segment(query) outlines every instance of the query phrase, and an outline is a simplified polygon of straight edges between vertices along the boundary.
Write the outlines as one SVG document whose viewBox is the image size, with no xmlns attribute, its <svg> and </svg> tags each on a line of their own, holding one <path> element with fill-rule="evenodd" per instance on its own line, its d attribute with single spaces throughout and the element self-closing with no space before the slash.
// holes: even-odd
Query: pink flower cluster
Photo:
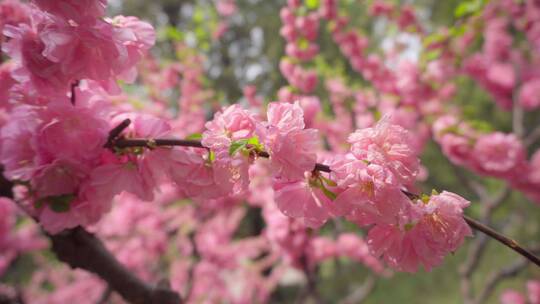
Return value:
<svg viewBox="0 0 540 304">
<path fill-rule="evenodd" d="M 109 215 L 126 226 L 113 228 L 97 227 L 97 231 L 110 238 L 122 238 L 121 243 L 111 240 L 108 244 L 124 263 L 144 277 L 154 279 L 154 273 L 146 267 L 149 256 L 131 254 L 147 243 L 150 258 L 166 254 L 168 233 L 158 230 L 175 216 L 159 216 L 160 207 L 153 205 L 138 207 L 144 201 L 159 200 L 161 191 L 168 187 L 175 199 L 188 198 L 201 204 L 194 241 L 202 262 L 195 264 L 183 259 L 174 264 L 175 286 L 183 286 L 185 269 L 192 269 L 195 277 L 192 294 L 194 300 L 205 299 L 208 286 L 217 287 L 209 299 L 225 298 L 240 302 L 248 301 L 232 292 L 227 279 L 243 275 L 247 289 L 262 291 L 248 296 L 264 300 L 275 280 L 263 278 L 264 262 L 256 271 L 239 267 L 243 260 L 254 260 L 264 252 L 271 252 L 268 264 L 276 264 L 274 252 L 285 253 L 287 262 L 298 267 L 306 257 L 315 261 L 342 255 L 361 262 L 382 274 L 382 266 L 374 256 L 381 257 L 393 268 L 414 273 L 420 265 L 428 270 L 442 262 L 445 255 L 456 250 L 470 231 L 462 216 L 469 202 L 453 193 L 445 192 L 417 197 L 406 191 L 412 189 L 420 171 L 417 153 L 425 138 L 412 138 L 404 128 L 394 123 L 417 127 L 418 115 L 397 106 L 394 100 L 371 101 L 337 81 L 327 83 L 338 123 L 321 129 L 328 131 L 331 145 L 341 144 L 357 123 L 363 127 L 348 136 L 349 146 L 342 146 L 343 155 L 317 155 L 323 148 L 316 126 L 325 125 L 316 119 L 322 104 L 317 97 L 288 94 L 287 102 L 268 103 L 265 119 L 256 112 L 234 105 L 221 109 L 205 126 L 200 147 L 158 147 L 155 139 L 178 135 L 183 137 L 201 131 L 205 113 L 202 104 L 208 96 L 203 93 L 201 59 L 194 56 L 160 76 L 164 90 L 180 85 L 180 115 L 175 119 L 160 106 L 155 112 L 156 116 L 132 112 L 133 107 L 116 105 L 113 95 L 117 79 L 134 80 L 136 64 L 154 42 L 155 34 L 151 26 L 133 17 L 103 18 L 106 1 L 34 1 L 30 5 L 29 22 L 7 25 L 4 32 L 10 39 L 2 47 L 13 61 L 3 66 L 1 95 L 10 101 L 2 105 L 9 114 L 0 131 L 0 159 L 6 177 L 23 187 L 16 197 L 50 234 L 78 226 L 92 226 L 110 210 L 114 200 L 129 216 L 123 217 L 114 212 Z M 317 52 L 316 40 L 321 13 L 335 23 L 332 35 L 355 69 L 384 93 L 398 94 L 404 104 L 415 104 L 416 97 L 432 95 L 424 86 L 414 84 L 421 79 L 417 65 L 405 65 L 401 70 L 408 76 L 401 80 L 376 56 L 364 57 L 367 39 L 346 28 L 348 18 L 338 16 L 335 2 L 325 0 L 320 11 L 300 14 L 300 1 L 291 0 L 281 13 L 284 23 L 282 34 L 289 42 L 288 57 L 280 63 L 281 71 L 292 86 L 304 95 L 314 91 L 318 80 L 316 72 L 304 66 Z M 256 238 L 233 243 L 234 232 L 243 214 L 236 202 L 256 194 L 257 172 L 266 170 L 272 179 L 263 187 L 267 196 L 258 203 L 269 228 Z M 369 230 L 367 241 L 345 234 L 335 240 L 312 239 L 305 227 L 320 228 L 327 220 L 341 216 Z M 482 170 L 503 172 L 513 165 L 499 161 L 507 152 L 517 161 L 524 158 L 522 150 L 504 151 L 489 146 L 501 142 L 512 147 L 513 140 L 500 136 L 483 142 Z M 371 127 L 379 113 L 367 113 L 373 105 L 395 115 Z M 117 138 L 109 139 L 109 131 L 127 119 L 133 122 Z M 148 139 L 146 147 L 114 146 L 126 139 Z M 131 229 L 149 231 L 155 238 L 130 240 Z M 183 244 L 174 249 L 193 256 L 194 246 L 184 245 L 189 238 L 183 234 Z M 354 122 L 347 115 L 347 98 L 358 102 L 354 109 Z M 331 244 L 321 256 L 305 252 Z M 406 12 L 402 26 L 408 27 L 414 22 Z M 149 71 L 142 82 L 156 83 Z M 269 158 L 265 165 L 258 164 L 260 158 Z M 218 271 L 225 277 L 209 276 Z M 100 284 L 92 281 L 86 288 Z M 181 227 L 172 225 L 172 233 Z M 341 125 L 347 117 L 351 123 Z"/>
<path fill-rule="evenodd" d="M 316 41 L 319 30 L 320 17 L 317 11 L 310 11 L 306 14 L 300 14 L 300 9 L 308 9 L 303 7 L 300 1 L 288 1 L 286 6 L 281 9 L 280 14 L 282 25 L 280 32 L 281 36 L 286 40 L 285 52 L 288 57 L 281 60 L 280 65 L 280 70 L 282 74 L 293 87 L 299 90 L 303 93 L 309 94 L 316 88 L 318 81 L 318 77 L 316 71 L 311 68 L 303 66 L 301 62 L 306 62 L 313 59 L 319 51 L 319 47 Z M 281 90 L 288 90 L 286 87 Z"/>
<path fill-rule="evenodd" d="M 304 61 L 313 59 L 313 57 L 318 53 L 319 48 L 315 41 L 317 39 L 319 30 L 319 20 L 320 18 L 317 12 L 310 12 L 306 15 L 296 15 L 294 11 L 301 6 L 291 3 L 295 1 L 289 1 L 289 5 L 283 8 L 280 13 L 283 24 L 280 33 L 287 43 L 285 49 L 287 55 L 293 58 Z"/>
<path fill-rule="evenodd" d="M 151 199 L 153 182 L 149 174 L 142 175 L 139 167 L 131 159 L 136 159 L 143 163 L 147 158 L 128 155 L 115 155 L 103 148 L 105 144 L 114 119 L 121 119 L 121 109 L 115 109 L 101 85 L 109 89 L 116 87 L 116 79 L 134 80 L 135 65 L 154 42 L 155 35 L 152 27 L 134 17 L 119 16 L 112 19 L 103 19 L 106 1 L 33 1 L 27 10 L 29 23 L 23 22 L 5 26 L 4 33 L 9 39 L 2 47 L 13 61 L 2 66 L 2 70 L 9 71 L 13 81 L 3 83 L 1 96 L 5 96 L 8 101 L 9 119 L 0 130 L 0 161 L 4 167 L 4 175 L 15 182 L 29 185 L 28 191 L 19 191 L 16 198 L 27 203 L 28 212 L 38 218 L 47 231 L 54 234 L 66 228 L 94 223 L 109 209 L 112 197 L 125 190 L 132 192 L 146 199 Z M 161 122 L 139 116 L 134 118 L 135 123 L 133 133 L 138 136 L 162 135 L 166 126 Z"/>
<path fill-rule="evenodd" d="M 500 1 L 489 4 L 482 15 L 485 25 L 482 32 L 483 42 L 482 50 L 466 59 L 464 67 L 466 72 L 477 81 L 493 96 L 498 105 L 507 110 L 512 107 L 513 100 L 526 110 L 533 110 L 540 107 L 540 99 L 537 94 L 540 90 L 540 76 L 538 69 L 540 62 L 539 52 L 530 50 L 538 50 L 540 39 L 540 25 L 538 18 L 540 11 L 540 3 L 530 0 L 521 5 L 507 1 Z M 531 47 L 516 48 L 514 44 L 519 43 L 512 32 L 512 28 L 524 32 L 526 39 L 522 42 Z"/>
<path fill-rule="evenodd" d="M 116 88 L 115 79 L 120 78 L 127 81 L 133 81 L 136 74 L 135 65 L 149 48 L 154 44 L 155 34 L 152 26 L 133 17 L 118 16 L 112 19 L 103 19 L 105 1 L 52 1 L 44 0 L 32 2 L 38 7 L 31 7 L 29 15 L 30 22 L 5 26 L 3 33 L 10 40 L 2 45 L 3 51 L 11 57 L 18 65 L 13 72 L 13 77 L 24 85 L 24 90 L 36 90 L 39 94 L 60 95 L 68 91 L 71 84 L 83 79 L 95 80 L 112 89 Z"/>
<path fill-rule="evenodd" d="M 499 178 L 505 180 L 513 187 L 522 191 L 536 201 L 540 201 L 540 194 L 538 190 L 540 185 L 540 179 L 538 175 L 540 163 L 540 152 L 536 151 L 529 161 L 523 144 L 516 135 L 499 132 L 484 133 L 476 130 L 465 122 L 459 120 L 454 116 L 442 116 L 434 122 L 433 129 L 435 139 L 441 146 L 443 152 L 454 164 L 463 166 L 479 174 Z"/>
<path fill-rule="evenodd" d="M 0 276 L 2 276 L 15 258 L 20 254 L 30 251 L 42 249 L 46 247 L 46 241 L 38 235 L 38 231 L 37 226 L 26 223 L 16 228 L 17 214 L 15 203 L 6 198 L 0 198 Z"/>
</svg>

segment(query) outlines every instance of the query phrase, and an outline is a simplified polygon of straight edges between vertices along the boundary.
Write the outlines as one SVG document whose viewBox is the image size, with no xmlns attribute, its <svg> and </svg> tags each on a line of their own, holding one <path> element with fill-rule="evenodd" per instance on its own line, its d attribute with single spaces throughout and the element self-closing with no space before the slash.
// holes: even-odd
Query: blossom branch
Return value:
<svg viewBox="0 0 540 304">
<path fill-rule="evenodd" d="M 131 271 L 126 268 L 107 250 L 105 246 L 98 238 L 81 227 L 67 230 L 59 234 L 55 235 L 46 234 L 52 242 L 52 250 L 60 261 L 64 262 L 73 268 L 79 268 L 90 272 L 97 275 L 107 283 L 109 287 L 118 293 L 126 300 L 131 303 L 154 303 L 175 304 L 182 303 L 182 300 L 177 293 L 167 288 L 155 287 L 149 285 L 134 275 Z M 12 183 L 3 177 L 2 171 L 0 168 L 0 196 L 4 197 L 13 198 Z"/>
<path fill-rule="evenodd" d="M 492 238 L 496 240 L 515 251 L 524 257 L 531 262 L 535 264 L 540 267 L 540 258 L 530 251 L 526 249 L 520 245 L 514 240 L 507 237 L 501 234 L 489 227 L 465 215 L 464 218 L 467 223 L 474 229 L 482 232 Z"/>
<path fill-rule="evenodd" d="M 470 247 L 465 261 L 461 266 L 459 271 L 461 278 L 461 289 L 465 303 L 474 303 L 472 292 L 472 276 L 474 272 L 478 267 L 481 259 L 485 252 L 489 239 L 486 234 L 481 234 Z M 511 192 L 510 186 L 505 186 L 504 189 L 494 196 L 481 200 L 482 210 L 482 216 L 481 221 L 485 224 L 489 225 L 491 222 L 492 216 L 497 207 L 501 205 Z"/>
<path fill-rule="evenodd" d="M 115 147 L 121 148 L 132 147 L 140 147 L 153 148 L 157 146 L 177 146 L 201 148 L 207 148 L 202 145 L 201 141 L 195 140 L 167 139 L 128 139 L 121 137 L 114 142 Z M 540 258 L 539 258 L 513 240 L 505 236 L 483 224 L 467 216 L 464 216 L 466 222 L 474 229 L 480 231 L 520 254 L 538 266 L 540 266 Z M 314 167 L 313 171 L 331 172 L 330 166 L 318 163 Z M 402 190 L 410 199 L 419 199 L 418 195 Z M 256 152 L 259 157 L 267 158 L 271 156 L 266 152 Z"/>
<path fill-rule="evenodd" d="M 109 286 L 121 295 L 125 299 L 131 303 L 167 303 L 174 304 L 182 302 L 180 296 L 175 292 L 169 289 L 160 287 L 154 287 L 149 285 L 133 275 L 131 271 L 126 268 L 107 250 L 102 242 L 92 234 L 80 227 L 68 230 L 56 235 L 48 235 L 52 242 L 52 248 L 59 260 L 63 261 L 73 268 L 79 268 L 94 273 L 107 282 Z"/>
</svg>

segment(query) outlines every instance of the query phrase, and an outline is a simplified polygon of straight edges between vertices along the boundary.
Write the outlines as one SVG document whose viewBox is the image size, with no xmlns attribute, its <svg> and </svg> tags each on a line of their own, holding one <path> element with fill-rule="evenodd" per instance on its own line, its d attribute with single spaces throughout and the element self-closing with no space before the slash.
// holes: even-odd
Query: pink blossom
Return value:
<svg viewBox="0 0 540 304">
<path fill-rule="evenodd" d="M 6 198 L 0 198 L 0 214 L 2 215 L 0 218 L 0 250 L 6 247 L 8 240 L 9 240 L 11 231 L 14 226 L 15 222 L 15 209 L 12 201 Z M 1 269 L 0 273 L 2 273 Z"/>
<path fill-rule="evenodd" d="M 87 78 L 99 81 L 108 86 L 115 86 L 110 84 L 114 78 L 119 77 L 127 81 L 133 81 L 136 74 L 134 67 L 155 41 L 155 34 L 152 27 L 148 24 L 140 21 L 136 18 L 119 16 L 109 22 L 98 19 L 80 24 L 69 22 L 60 18 L 35 11 L 32 20 L 32 25 L 21 24 L 17 27 L 11 26 L 6 26 L 5 35 L 12 39 L 2 47 L 10 56 L 21 65 L 12 75 L 20 82 L 31 81 L 38 89 L 54 93 L 54 88 L 65 92 L 70 84 L 78 80 Z"/>
<path fill-rule="evenodd" d="M 241 108 L 239 105 L 235 104 L 215 114 L 214 119 L 205 124 L 206 130 L 203 134 L 202 144 L 207 147 L 215 151 L 220 152 L 225 150 L 227 151 L 233 142 L 243 139 L 248 139 L 254 136 L 256 125 L 256 120 L 253 114 Z"/>
<path fill-rule="evenodd" d="M 511 290 L 507 290 L 502 293 L 500 297 L 500 303 L 503 304 L 526 304 L 527 301 L 523 295 L 516 291 Z"/>
<path fill-rule="evenodd" d="M 155 138 L 164 137 L 171 132 L 171 127 L 169 123 L 165 120 L 151 115 L 145 114 L 139 114 L 132 118 L 133 124 L 133 132 L 135 137 L 146 138 Z"/>
<path fill-rule="evenodd" d="M 361 161 L 355 160 L 338 163 L 332 165 L 332 176 L 336 178 L 338 185 L 345 188 L 337 197 L 334 203 L 336 209 L 341 210 L 342 214 L 359 225 L 365 226 L 375 223 L 396 223 L 396 217 L 408 202 L 407 197 L 402 193 L 398 183 L 391 171 L 381 166 L 374 164 L 367 165 Z"/>
<path fill-rule="evenodd" d="M 227 182 L 219 186 L 216 183 L 214 169 L 208 158 L 208 152 L 198 149 L 188 149 L 176 148 L 171 150 L 168 156 L 169 164 L 169 169 L 168 174 L 170 174 L 171 179 L 179 188 L 180 192 L 186 196 L 196 200 L 201 199 L 214 199 L 226 195 L 233 190 L 231 188 L 223 189 L 231 185 L 230 179 L 234 180 L 224 164 L 223 166 L 217 165 L 216 167 L 219 172 L 217 178 L 222 181 Z M 245 176 L 239 176 L 239 172 L 232 175 L 236 177 L 238 182 L 241 178 L 248 178 Z"/>
<path fill-rule="evenodd" d="M 69 229 L 79 226 L 87 226 L 95 223 L 100 220 L 104 213 L 108 212 L 111 209 L 112 197 L 109 192 L 108 194 L 102 185 L 103 184 L 95 183 L 96 179 L 103 177 L 101 175 L 92 177 L 79 187 L 79 192 L 75 195 L 60 197 L 49 197 L 43 200 L 44 207 L 39 210 L 39 219 L 40 223 L 46 231 L 52 234 L 58 233 L 65 229 Z M 67 204 L 67 210 L 54 210 L 54 205 L 60 203 Z M 107 176 L 103 176 L 106 180 L 110 182 Z M 109 186 L 114 188 L 114 185 Z M 102 182 L 100 179 L 98 182 Z"/>
<path fill-rule="evenodd" d="M 350 150 L 357 159 L 385 166 L 404 184 L 413 182 L 418 171 L 419 164 L 419 160 L 410 146 L 410 135 L 406 130 L 399 126 L 391 124 L 387 117 L 377 124 L 374 128 L 370 128 L 358 130 L 349 136 L 349 141 L 352 145 Z"/>
<path fill-rule="evenodd" d="M 33 0 L 31 1 L 43 10 L 61 17 L 67 20 L 74 20 L 79 21 L 84 19 L 99 18 L 104 15 L 107 2 L 107 0 L 59 0 L 61 1 L 53 0 Z"/>
<path fill-rule="evenodd" d="M 421 263 L 428 272 L 434 266 L 439 265 L 447 254 L 454 251 L 462 244 L 464 237 L 472 234 L 471 230 L 464 220 L 462 209 L 468 206 L 469 202 L 455 194 L 446 192 L 432 196 L 426 205 L 420 202 L 412 206 L 414 211 L 408 218 L 410 222 L 402 226 L 385 224 L 376 226 L 369 231 L 368 238 L 368 243 L 375 256 L 383 256 L 385 261 L 392 267 L 399 270 L 410 272 L 416 272 Z"/>
<path fill-rule="evenodd" d="M 136 69 L 135 65 L 140 61 L 147 52 L 154 44 L 156 40 L 156 34 L 154 28 L 149 23 L 142 21 L 135 17 L 129 16 L 116 16 L 110 21 L 114 26 L 114 39 L 119 47 L 125 48 L 126 53 L 120 53 L 123 56 L 112 62 L 117 64 L 117 68 L 120 73 L 121 78 L 129 82 L 133 82 L 136 75 Z"/>
<path fill-rule="evenodd" d="M 510 174 L 517 173 L 524 164 L 525 160 L 525 151 L 521 143 L 514 134 L 506 134 L 499 132 L 493 133 L 481 136 L 477 141 L 474 147 L 473 154 L 474 163 L 480 172 L 496 176 L 506 177 Z"/>
<path fill-rule="evenodd" d="M 280 177 L 290 180 L 301 179 L 304 177 L 304 172 L 313 170 L 316 162 L 316 157 L 315 150 L 318 143 L 318 132 L 314 129 L 304 129 L 304 121 L 302 108 L 297 103 L 293 104 L 285 103 L 271 103 L 268 108 L 268 126 L 261 136 L 264 140 L 264 144 L 266 149 L 269 154 L 275 174 Z"/>
<path fill-rule="evenodd" d="M 77 193 L 81 182 L 86 178 L 90 170 L 86 165 L 67 159 L 59 159 L 50 164 L 43 166 L 37 171 L 32 179 L 32 186 L 39 198 L 43 198 L 51 196 L 57 196 Z"/>
<path fill-rule="evenodd" d="M 540 79 L 534 79 L 524 83 L 520 89 L 519 98 L 520 105 L 527 110 L 532 110 L 540 107 Z"/>
<path fill-rule="evenodd" d="M 64 105 L 50 105 L 40 116 L 45 123 L 40 129 L 36 140 L 40 158 L 46 160 L 53 158 L 65 158 L 78 159 L 90 161 L 96 159 L 102 151 L 109 132 L 110 127 L 107 121 L 101 117 L 97 116 L 95 112 L 85 108 L 74 107 L 69 104 Z"/>
<path fill-rule="evenodd" d="M 540 304 L 540 281 L 538 280 L 532 280 L 528 282 L 527 283 L 527 287 L 529 302 L 531 304 Z"/>
<path fill-rule="evenodd" d="M 216 8 L 218 12 L 221 16 L 227 17 L 233 15 L 237 10 L 237 8 L 235 0 L 218 0 L 217 3 Z"/>
<path fill-rule="evenodd" d="M 279 209 L 287 216 L 300 219 L 308 226 L 315 228 L 322 226 L 330 216 L 329 213 L 328 206 L 332 204 L 329 198 L 324 195 L 320 189 L 312 188 L 306 180 L 291 182 L 286 182 L 278 180 L 274 180 L 273 186 L 274 190 L 274 199 Z"/>
<path fill-rule="evenodd" d="M 150 201 L 153 197 L 153 184 L 149 179 L 151 176 L 144 175 L 138 163 L 132 161 L 128 161 L 124 163 L 114 163 L 101 165 L 92 170 L 90 178 L 90 184 L 94 191 L 93 195 L 94 195 L 99 199 L 110 200 L 116 195 L 125 191 L 134 194 L 142 200 Z"/>
<path fill-rule="evenodd" d="M 498 63 L 489 67 L 487 74 L 487 78 L 494 83 L 502 87 L 507 89 L 511 89 L 514 85 L 515 81 L 515 77 L 514 68 L 511 64 L 507 63 L 503 64 Z"/>
<path fill-rule="evenodd" d="M 20 23 L 29 23 L 29 11 L 28 6 L 16 0 L 5 0 L 0 3 L 0 47 L 4 39 L 3 34 L 3 30 L 5 25 L 16 25 Z"/>
<path fill-rule="evenodd" d="M 12 58 L 18 64 L 17 68 L 13 70 L 12 77 L 20 83 L 24 83 L 31 82 L 38 90 L 52 94 L 56 94 L 55 90 L 62 89 L 67 89 L 68 84 L 72 81 L 71 76 L 61 71 L 61 66 L 50 60 L 43 55 L 46 46 L 39 36 L 35 25 L 19 24 L 17 27 L 8 25 L 5 28 L 3 34 L 11 39 L 2 45 L 2 50 Z M 39 21 L 44 18 L 37 15 L 34 19 Z"/>
<path fill-rule="evenodd" d="M 35 107 L 27 106 L 21 106 L 16 108 L 11 112 L 10 119 L 2 128 L 0 134 L 1 141 L 0 160 L 4 168 L 4 174 L 8 179 L 15 180 L 22 180 L 27 181 L 31 178 L 33 173 L 36 169 L 36 158 L 35 141 L 34 137 L 40 123 L 39 116 Z"/>
<path fill-rule="evenodd" d="M 463 137 L 455 134 L 447 133 L 442 136 L 439 142 L 444 153 L 453 163 L 461 165 L 467 164 L 470 160 L 473 152 L 473 144 L 469 138 Z"/>
<path fill-rule="evenodd" d="M 9 63 L 2 63 L 0 66 L 0 108 L 9 109 L 13 106 L 10 103 L 11 88 L 16 84 L 15 80 L 11 76 L 11 72 L 14 66 Z M 0 126 L 4 124 L 4 119 L 0 119 Z"/>
</svg>

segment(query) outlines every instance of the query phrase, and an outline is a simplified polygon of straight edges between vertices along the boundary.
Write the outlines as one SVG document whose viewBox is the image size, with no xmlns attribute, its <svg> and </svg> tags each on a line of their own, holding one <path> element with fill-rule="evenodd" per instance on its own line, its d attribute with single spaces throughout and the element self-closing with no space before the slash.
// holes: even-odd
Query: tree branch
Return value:
<svg viewBox="0 0 540 304">
<path fill-rule="evenodd" d="M 194 140 L 168 139 L 133 139 L 119 138 L 114 142 L 115 146 L 120 148 L 131 147 L 142 147 L 153 148 L 156 146 L 177 146 L 201 148 L 205 148 L 200 141 Z M 540 259 L 513 240 L 510 239 L 477 221 L 469 217 L 464 216 L 465 221 L 474 229 L 482 232 L 493 238 L 526 258 L 540 267 Z M 313 170 L 325 172 L 331 172 L 330 166 L 324 165 L 317 162 Z M 418 195 L 402 190 L 410 199 L 419 199 Z M 267 158 L 271 156 L 266 152 L 262 151 L 257 153 L 257 156 Z"/>
<path fill-rule="evenodd" d="M 514 240 L 507 237 L 501 234 L 487 226 L 465 215 L 464 216 L 465 221 L 474 229 L 482 232 L 492 238 L 498 241 L 504 245 L 510 248 L 524 257 L 531 262 L 535 264 L 540 268 L 540 258 L 536 256 L 530 251 L 526 249 L 520 245 Z"/>
<path fill-rule="evenodd" d="M 120 294 L 123 298 L 132 303 L 173 304 L 181 303 L 180 296 L 175 292 L 169 289 L 150 286 L 135 276 L 112 256 L 99 239 L 81 227 L 73 228 L 56 235 L 48 235 L 52 242 L 52 249 L 60 260 L 75 268 L 84 269 L 97 275 L 109 284 L 111 288 Z"/>
<path fill-rule="evenodd" d="M 50 239 L 52 243 L 52 250 L 56 255 L 59 260 L 64 262 L 73 268 L 80 268 L 95 274 L 105 281 L 109 286 L 126 300 L 131 303 L 168 304 L 175 304 L 182 303 L 182 300 L 177 293 L 167 288 L 159 287 L 154 287 L 142 281 L 126 268 L 110 253 L 99 239 L 81 227 L 67 230 L 55 235 L 46 234 Z M 0 173 L 0 196 L 13 198 L 12 188 L 13 184 L 5 179 Z"/>
</svg>

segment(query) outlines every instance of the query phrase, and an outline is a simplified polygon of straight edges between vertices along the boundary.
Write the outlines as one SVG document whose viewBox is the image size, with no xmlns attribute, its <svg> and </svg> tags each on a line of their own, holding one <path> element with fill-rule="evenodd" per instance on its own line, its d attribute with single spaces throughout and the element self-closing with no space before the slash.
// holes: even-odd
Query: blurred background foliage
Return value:
<svg viewBox="0 0 540 304">
<path fill-rule="evenodd" d="M 280 26 L 279 9 L 285 5 L 285 0 L 236 0 L 238 11 L 228 19 L 229 28 L 221 38 L 215 40 L 212 36 L 219 24 L 219 18 L 213 1 L 165 0 L 132 0 L 128 1 L 111 1 L 111 14 L 135 15 L 151 21 L 158 30 L 158 43 L 154 50 L 155 56 L 167 61 L 175 61 L 174 44 L 182 41 L 207 57 L 204 67 L 207 79 L 206 86 L 214 91 L 216 100 L 221 104 L 228 104 L 242 101 L 242 88 L 247 85 L 254 85 L 267 102 L 275 99 L 278 88 L 287 84 L 279 71 L 279 60 L 284 54 L 284 41 L 279 35 Z M 470 242 L 453 255 L 446 258 L 444 264 L 430 272 L 421 271 L 416 274 L 397 273 L 390 278 L 378 279 L 372 293 L 365 303 L 461 303 L 459 267 L 464 262 Z M 480 217 L 478 197 L 457 177 L 465 174 L 485 184 L 490 191 L 497 192 L 504 184 L 494 179 L 479 178 L 463 169 L 453 166 L 442 154 L 436 143 L 430 142 L 422 156 L 423 163 L 429 171 L 429 179 L 420 187 L 429 192 L 433 189 L 444 189 L 459 193 L 473 201 L 473 205 L 468 211 L 470 215 Z M 540 208 L 518 193 L 514 191 L 494 215 L 494 227 L 526 244 L 538 243 L 540 239 Z M 458 80 L 458 91 L 453 102 L 460 105 L 466 118 L 480 123 L 485 128 L 510 132 L 512 128 L 511 113 L 500 110 L 486 93 L 471 79 L 464 77 Z M 457 32 L 467 29 L 455 27 L 457 19 L 466 14 L 478 13 L 482 8 L 483 0 L 416 0 L 412 1 L 394 1 L 397 5 L 410 4 L 415 7 L 428 32 L 435 33 L 442 27 L 453 28 Z M 325 262 L 320 268 L 320 294 L 324 301 L 330 303 L 343 297 L 361 286 L 369 275 L 369 270 L 344 260 Z M 321 51 L 314 62 L 323 79 L 338 77 L 351 87 L 363 87 L 368 85 L 349 65 L 324 27 L 330 25 L 322 23 L 319 40 Z M 370 51 L 380 52 L 388 38 L 396 35 L 397 30 L 380 20 L 375 20 L 367 15 L 369 1 L 341 0 L 340 7 L 351 19 L 356 28 L 370 37 Z M 473 277 L 474 288 L 479 289 L 491 272 L 512 263 L 517 258 L 516 254 L 491 240 L 478 270 Z M 526 279 L 540 278 L 540 270 L 531 267 L 517 276 L 504 281 L 486 303 L 496 303 L 501 291 L 509 287 L 524 292 Z M 272 299 L 277 302 L 293 299 L 299 288 L 282 287 L 278 290 Z M 530 129 L 540 121 L 539 113 L 531 113 L 525 119 Z M 329 103 L 323 85 L 319 85 L 317 92 L 323 103 Z M 353 226 L 345 223 L 341 229 L 354 230 Z M 421 41 L 413 52 L 421 53 Z M 309 5 L 318 6 L 319 0 L 311 0 Z M 329 223 L 324 227 L 330 232 L 334 223 Z M 418 56 L 431 56 L 425 53 Z"/>
<path fill-rule="evenodd" d="M 213 1 L 165 0 L 132 0 L 126 1 L 110 0 L 110 14 L 134 15 L 148 20 L 157 28 L 158 42 L 152 53 L 163 62 L 174 62 L 178 55 L 174 47 L 175 43 L 182 42 L 205 55 L 206 86 L 214 91 L 214 100 L 222 105 L 242 101 L 242 88 L 248 85 L 256 85 L 259 94 L 267 101 L 274 100 L 278 88 L 286 84 L 278 69 L 279 60 L 284 54 L 284 42 L 279 35 L 280 25 L 279 10 L 285 4 L 285 0 L 236 0 L 238 11 L 228 19 L 229 29 L 220 39 L 214 39 L 212 35 L 216 30 L 220 21 Z M 447 257 L 443 265 L 430 272 L 421 271 L 416 274 L 398 273 L 389 278 L 377 279 L 375 287 L 365 303 L 461 303 L 459 267 L 463 263 L 471 240 L 453 255 Z M 429 193 L 433 189 L 443 189 L 459 193 L 473 201 L 472 207 L 468 209 L 470 215 L 479 217 L 478 197 L 457 177 L 463 175 L 472 177 L 483 183 L 495 193 L 504 183 L 491 179 L 481 179 L 463 169 L 454 167 L 442 154 L 436 143 L 430 142 L 422 156 L 423 163 L 429 171 L 429 179 L 420 187 Z M 493 226 L 525 244 L 540 243 L 540 209 L 514 190 L 503 206 L 495 212 Z M 511 131 L 511 113 L 501 111 L 484 91 L 469 78 L 459 79 L 458 93 L 453 101 L 462 106 L 464 115 L 494 130 Z M 344 260 L 324 262 L 320 268 L 318 285 L 322 300 L 326 303 L 331 303 L 359 288 L 369 276 L 370 271 L 357 264 Z M 398 4 L 413 4 L 430 33 L 443 26 L 452 27 L 460 13 L 468 9 L 474 11 L 478 1 L 442 0 L 419 0 L 415 1 L 394 1 Z M 321 52 L 314 62 L 322 78 L 341 77 L 349 86 L 360 87 L 368 85 L 349 65 L 323 27 L 328 25 L 323 24 L 319 41 Z M 341 0 L 341 9 L 350 16 L 358 30 L 370 35 L 370 51 L 379 52 L 388 38 L 396 33 L 388 25 L 367 16 L 367 1 Z M 483 284 L 491 272 L 512 263 L 518 256 L 498 243 L 490 241 L 485 255 L 473 279 L 475 288 Z M 540 270 L 530 267 L 517 276 L 504 281 L 486 303 L 496 303 L 501 291 L 510 287 L 524 292 L 526 279 L 540 278 Z M 22 257 L 13 268 L 19 270 L 11 273 L 4 279 L 8 281 L 24 281 L 30 265 Z M 294 299 L 300 290 L 297 286 L 279 288 L 272 297 L 273 302 L 284 302 L 288 299 Z M 330 234 L 338 223 L 341 230 L 357 230 L 351 225 L 340 222 L 327 224 L 322 231 Z M 528 126 L 532 127 L 540 121 L 539 113 L 533 113 L 526 116 Z M 325 90 L 320 84 L 317 92 L 323 103 L 328 103 Z M 317 6 L 319 0 L 310 0 L 310 5 Z M 250 229 L 248 224 L 240 229 Z M 420 52 L 421 41 L 416 51 Z M 176 101 L 171 96 L 171 104 Z"/>
</svg>

